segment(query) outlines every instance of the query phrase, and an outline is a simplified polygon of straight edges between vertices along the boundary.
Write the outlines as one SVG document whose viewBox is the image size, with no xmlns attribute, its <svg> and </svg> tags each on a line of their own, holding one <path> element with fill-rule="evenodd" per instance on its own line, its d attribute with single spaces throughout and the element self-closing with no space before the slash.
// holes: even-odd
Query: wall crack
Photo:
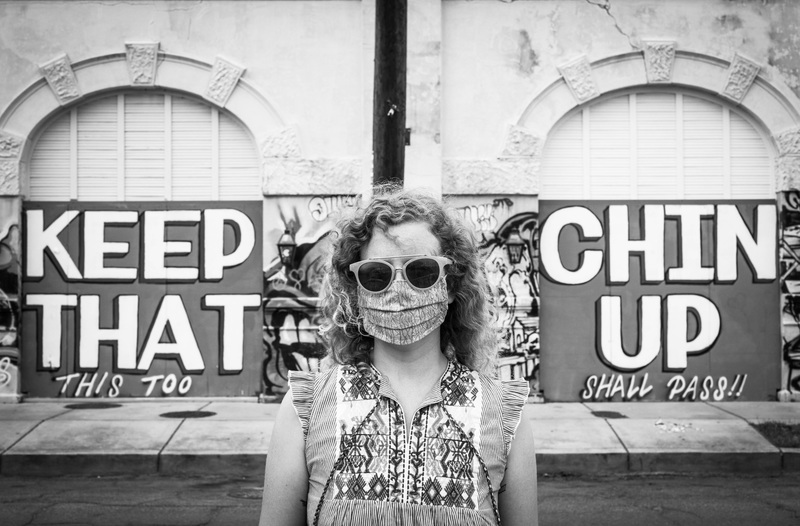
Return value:
<svg viewBox="0 0 800 526">
<path fill-rule="evenodd" d="M 641 49 L 641 47 L 635 44 L 632 37 L 622 29 L 613 13 L 611 11 L 611 4 L 610 0 L 598 0 L 600 1 L 585 0 L 590 4 L 599 7 L 605 11 L 607 15 L 611 18 L 617 31 L 622 35 L 626 37 L 631 47 L 636 50 Z"/>
</svg>

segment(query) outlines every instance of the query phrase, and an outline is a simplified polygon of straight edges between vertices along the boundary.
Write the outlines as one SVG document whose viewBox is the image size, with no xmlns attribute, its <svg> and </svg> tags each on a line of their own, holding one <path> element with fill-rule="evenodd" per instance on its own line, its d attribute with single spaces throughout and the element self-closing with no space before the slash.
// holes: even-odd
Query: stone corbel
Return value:
<svg viewBox="0 0 800 526">
<path fill-rule="evenodd" d="M 271 135 L 264 139 L 261 145 L 261 154 L 264 159 L 285 158 L 300 158 L 300 146 L 295 129 L 291 127 L 287 127 L 274 134 Z"/>
<path fill-rule="evenodd" d="M 800 155 L 800 128 L 794 128 L 777 134 L 773 137 L 778 148 L 779 155 Z"/>
<path fill-rule="evenodd" d="M 63 105 L 72 101 L 80 97 L 81 93 L 73 70 L 67 54 L 64 54 L 44 64 L 40 65 L 40 71 L 45 78 L 60 104 Z"/>
<path fill-rule="evenodd" d="M 362 168 L 360 159 L 354 158 L 270 158 L 264 160 L 263 166 L 264 170 L 263 189 L 264 195 L 342 194 L 359 193 Z"/>
<path fill-rule="evenodd" d="M 126 59 L 131 85 L 136 86 L 155 86 L 159 42 L 154 43 L 125 43 L 126 51 Z"/>
<path fill-rule="evenodd" d="M 783 191 L 800 190 L 800 155 L 786 155 L 778 158 L 776 164 L 777 191 Z"/>
<path fill-rule="evenodd" d="M 777 189 L 780 191 L 785 191 L 800 190 L 800 128 L 793 128 L 772 136 L 778 149 L 778 156 L 776 163 Z"/>
<path fill-rule="evenodd" d="M 508 129 L 504 146 L 500 157 L 534 157 L 539 155 L 541 142 L 540 138 L 526 128 L 516 125 L 511 125 Z"/>
<path fill-rule="evenodd" d="M 644 41 L 644 56 L 646 72 L 648 83 L 665 83 L 671 81 L 675 59 L 676 45 L 675 41 Z"/>
<path fill-rule="evenodd" d="M 538 179 L 540 164 L 538 157 L 516 157 L 514 158 L 479 159 L 444 159 L 443 164 L 443 193 L 455 195 L 484 194 L 500 193 L 507 194 L 539 194 Z"/>
<path fill-rule="evenodd" d="M 557 68 L 562 75 L 573 95 L 579 103 L 584 103 L 601 95 L 592 74 L 591 66 L 586 56 L 582 56 Z"/>
<path fill-rule="evenodd" d="M 755 80 L 758 73 L 761 68 L 757 63 L 736 53 L 729 67 L 727 78 L 724 86 L 720 94 L 737 103 L 742 101 Z"/>
<path fill-rule="evenodd" d="M 218 56 L 214 63 L 208 85 L 204 95 L 206 99 L 222 107 L 224 107 L 245 70 L 245 68 L 236 65 Z"/>
<path fill-rule="evenodd" d="M 24 143 L 24 139 L 11 134 L 4 131 L 0 130 L 0 160 L 19 159 L 22 149 Z"/>
<path fill-rule="evenodd" d="M 11 195 L 19 195 L 19 163 L 24 143 L 24 139 L 0 130 L 0 195 L 6 196 Z"/>
<path fill-rule="evenodd" d="M 16 196 L 20 194 L 19 175 L 19 161 L 15 160 L 11 161 L 7 160 L 0 160 L 0 196 Z"/>
</svg>

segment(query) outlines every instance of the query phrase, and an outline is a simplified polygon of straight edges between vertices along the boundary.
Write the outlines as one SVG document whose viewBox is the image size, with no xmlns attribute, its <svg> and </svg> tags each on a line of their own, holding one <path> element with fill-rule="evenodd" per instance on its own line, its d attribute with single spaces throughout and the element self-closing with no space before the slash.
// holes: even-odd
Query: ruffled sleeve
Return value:
<svg viewBox="0 0 800 526">
<path fill-rule="evenodd" d="M 521 419 L 523 409 L 528 397 L 530 387 L 527 381 L 523 379 L 517 380 L 509 380 L 501 382 L 502 425 L 506 456 L 509 453 L 512 441 Z"/>
<path fill-rule="evenodd" d="M 317 374 L 312 372 L 290 371 L 288 380 L 290 389 L 287 395 L 291 396 L 292 403 L 300 421 L 304 437 L 308 436 L 309 420 L 312 404 L 314 397 L 314 385 Z"/>
</svg>

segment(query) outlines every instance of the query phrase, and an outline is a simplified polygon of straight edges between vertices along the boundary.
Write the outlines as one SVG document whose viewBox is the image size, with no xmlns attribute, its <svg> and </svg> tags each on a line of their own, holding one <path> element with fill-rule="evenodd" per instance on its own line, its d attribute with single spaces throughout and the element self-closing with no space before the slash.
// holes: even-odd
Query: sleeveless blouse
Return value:
<svg viewBox="0 0 800 526">
<path fill-rule="evenodd" d="M 320 373 L 290 372 L 290 395 L 304 433 L 306 462 L 309 475 L 307 523 L 325 525 L 471 526 L 496 524 L 496 499 L 504 474 L 509 451 L 530 388 L 525 380 L 500 381 L 450 360 L 439 382 L 432 388 L 414 415 L 405 415 L 388 381 L 373 366 L 366 373 L 351 366 L 337 366 Z M 411 418 L 410 432 L 406 431 L 406 418 Z"/>
</svg>

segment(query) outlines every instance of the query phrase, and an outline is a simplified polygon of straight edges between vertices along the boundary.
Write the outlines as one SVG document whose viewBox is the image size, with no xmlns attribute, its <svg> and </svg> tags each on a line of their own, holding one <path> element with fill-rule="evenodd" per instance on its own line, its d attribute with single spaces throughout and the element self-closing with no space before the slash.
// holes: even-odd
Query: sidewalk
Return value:
<svg viewBox="0 0 800 526">
<path fill-rule="evenodd" d="M 19 404 L 0 404 L 0 475 L 40 475 L 137 473 L 188 474 L 223 474 L 261 477 L 278 404 L 256 403 L 256 399 L 175 401 L 127 401 L 101 400 L 30 401 Z M 769 421 L 800 423 L 800 403 L 757 402 L 695 403 L 555 403 L 526 405 L 525 416 L 533 421 L 539 473 L 604 474 L 675 472 L 682 473 L 732 473 L 776 474 L 800 471 L 800 449 L 780 449 L 773 446 L 748 424 Z"/>
</svg>

